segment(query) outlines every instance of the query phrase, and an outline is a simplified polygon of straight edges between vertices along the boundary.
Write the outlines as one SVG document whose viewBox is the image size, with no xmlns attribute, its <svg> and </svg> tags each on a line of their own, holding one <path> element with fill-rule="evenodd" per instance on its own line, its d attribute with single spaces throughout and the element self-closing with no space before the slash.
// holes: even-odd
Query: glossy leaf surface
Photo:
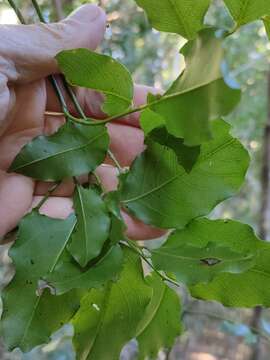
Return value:
<svg viewBox="0 0 270 360">
<path fill-rule="evenodd" d="M 74 258 L 82 267 L 86 266 L 89 261 L 97 257 L 100 253 L 105 242 L 109 238 L 110 224 L 111 223 L 108 211 L 104 202 L 99 194 L 93 189 L 86 189 L 78 185 L 76 188 L 74 196 L 74 208 L 77 219 L 77 223 L 72 236 L 71 241 L 68 246 L 68 249 L 70 253 Z"/>
<path fill-rule="evenodd" d="M 77 176 L 91 172 L 102 163 L 106 155 L 109 144 L 109 138 L 105 126 L 86 126 L 75 124 L 68 122 L 55 134 L 51 136 L 39 136 L 23 147 L 21 151 L 17 156 L 10 167 L 9 171 L 16 172 L 36 179 L 48 181 L 58 181 L 68 177 Z"/>
</svg>

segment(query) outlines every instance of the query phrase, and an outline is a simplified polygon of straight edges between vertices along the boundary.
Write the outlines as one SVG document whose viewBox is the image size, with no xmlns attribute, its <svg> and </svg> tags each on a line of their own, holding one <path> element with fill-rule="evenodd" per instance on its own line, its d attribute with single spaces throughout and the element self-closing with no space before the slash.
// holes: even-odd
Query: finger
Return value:
<svg viewBox="0 0 270 360">
<path fill-rule="evenodd" d="M 127 230 L 126 232 L 128 237 L 134 240 L 147 240 L 160 237 L 165 234 L 164 230 L 157 229 L 144 224 L 140 221 L 132 217 L 128 214 L 122 210 L 122 215 L 125 222 L 127 226 Z M 52 218 L 61 219 L 65 219 L 74 212 L 72 199 L 63 197 L 50 197 L 42 206 L 39 211 L 42 214 Z M 31 208 L 35 208 L 42 198 L 42 196 L 35 196 Z"/>
<path fill-rule="evenodd" d="M 0 136 L 0 169 L 7 169 L 14 158 L 23 146 L 27 143 L 34 137 L 39 136 L 42 132 L 44 123 L 43 116 L 46 101 L 45 82 L 40 81 L 29 84 L 16 86 L 14 91 L 16 98 L 16 104 L 10 112 L 8 117 L 9 119 L 9 123 L 2 136 Z"/>
<path fill-rule="evenodd" d="M 74 180 L 70 178 L 71 179 L 66 179 L 62 181 L 62 182 L 51 194 L 51 196 L 64 197 L 71 197 L 73 194 L 75 187 Z M 53 186 L 57 184 L 53 182 L 49 182 L 37 181 L 36 184 L 34 194 L 38 196 L 43 195 L 45 195 Z M 77 177 L 77 181 L 81 184 L 85 184 L 89 182 L 89 176 L 87 175 L 84 175 Z"/>
<path fill-rule="evenodd" d="M 29 178 L 23 177 L 25 176 L 14 174 L 7 174 L 3 172 L 0 172 L 0 234 L 0 238 L 17 226 L 18 222 L 24 215 L 27 211 L 30 205 L 31 205 L 34 187 L 34 182 Z"/>
<path fill-rule="evenodd" d="M 136 219 L 123 210 L 122 213 L 123 218 L 127 226 L 127 236 L 135 240 L 145 240 L 150 239 L 157 238 L 165 234 L 166 231 L 159 229 L 146 225 L 142 222 Z M 68 198 L 51 197 L 41 208 L 41 212 L 46 215 L 56 218 L 60 218 L 62 219 L 67 217 L 74 211 L 72 207 L 72 200 Z M 118 170 L 112 166 L 108 165 L 103 165 L 97 168 L 96 172 L 100 179 L 102 183 L 103 187 L 105 191 L 113 191 L 117 189 L 118 183 Z M 66 184 L 66 196 L 71 196 L 73 192 L 73 188 Z M 42 197 L 40 196 L 36 196 L 34 201 L 33 206 L 36 206 Z M 58 192 L 57 196 L 61 196 Z"/>
<path fill-rule="evenodd" d="M 150 226 L 145 224 L 139 220 L 133 217 L 125 211 L 121 211 L 122 216 L 127 226 L 127 230 L 126 233 L 127 235 L 130 239 L 139 241 L 140 240 L 149 240 L 158 238 L 165 235 L 167 231 Z"/>
<path fill-rule="evenodd" d="M 134 107 L 138 107 L 147 103 L 147 97 L 149 93 L 153 94 L 154 95 L 159 94 L 162 92 L 161 91 L 153 87 L 151 87 L 143 85 L 137 85 L 135 86 L 134 99 Z M 119 122 L 126 124 L 131 126 L 140 127 L 140 121 L 139 123 L 140 116 L 140 112 L 136 112 L 120 119 L 119 118 Z"/>
<path fill-rule="evenodd" d="M 135 159 L 144 149 L 144 135 L 143 131 L 137 128 L 117 123 L 111 123 L 107 125 L 107 126 L 110 137 L 110 149 L 122 167 L 130 166 Z"/>
<path fill-rule="evenodd" d="M 116 190 L 118 186 L 118 170 L 114 167 L 110 165 L 104 164 L 96 169 L 95 173 L 99 178 L 102 184 L 102 186 L 105 192 L 108 192 Z M 70 197 L 73 195 L 75 187 L 73 179 L 67 179 L 62 182 L 51 195 L 59 197 Z M 36 196 L 40 196 L 44 195 L 52 188 L 55 183 L 49 182 L 38 181 L 36 184 L 34 193 Z M 88 174 L 77 178 L 77 181 L 82 184 L 86 184 L 89 180 Z"/>
<path fill-rule="evenodd" d="M 74 212 L 72 199 L 64 197 L 50 197 L 41 207 L 39 211 L 41 215 L 42 214 L 52 218 L 59 219 L 66 219 L 68 216 Z M 35 196 L 31 206 L 31 209 L 37 206 L 41 200 L 43 196 Z"/>
<path fill-rule="evenodd" d="M 69 17 L 60 23 L 27 25 L 5 25 L 1 27 L 0 32 L 1 39 L 0 46 L 0 58 L 4 65 L 1 70 L 2 74 L 10 82 L 30 82 L 58 72 L 57 64 L 55 59 L 55 55 L 62 50 L 83 47 L 95 49 L 102 40 L 106 26 L 106 17 L 104 12 L 99 7 L 89 4 L 81 7 Z"/>
</svg>

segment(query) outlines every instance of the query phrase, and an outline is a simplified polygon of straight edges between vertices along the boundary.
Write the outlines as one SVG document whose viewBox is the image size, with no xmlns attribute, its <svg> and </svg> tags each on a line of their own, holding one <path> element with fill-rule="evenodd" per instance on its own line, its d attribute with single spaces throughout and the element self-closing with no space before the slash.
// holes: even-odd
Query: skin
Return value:
<svg viewBox="0 0 270 360">
<path fill-rule="evenodd" d="M 0 27 L 0 154 L 0 238 L 17 226 L 21 218 L 37 204 L 52 184 L 48 183 L 36 182 L 32 179 L 24 176 L 6 172 L 14 158 L 25 144 L 38 135 L 44 134 L 48 135 L 53 133 L 65 122 L 64 118 L 44 115 L 45 111 L 61 111 L 57 98 L 47 79 L 48 75 L 59 73 L 54 57 L 60 50 L 84 47 L 94 50 L 102 40 L 106 26 L 106 17 L 103 11 L 97 6 L 88 4 L 80 8 L 63 22 L 47 25 L 43 24 L 31 25 L 4 25 Z M 139 114 L 133 114 L 115 123 L 107 124 L 111 142 L 110 148 L 122 166 L 130 166 L 135 157 L 143 151 L 144 147 L 143 133 L 139 126 Z M 66 179 L 39 211 L 51 217 L 64 219 L 73 211 L 72 196 L 74 186 L 71 180 Z M 123 216 L 128 228 L 127 233 L 130 238 L 138 240 L 155 238 L 162 235 L 163 231 L 148 226 L 135 219 L 123 211 Z M 99 109 L 103 99 L 101 95 L 86 89 L 75 89 L 79 101 L 87 116 L 99 118 L 105 117 Z M 113 166 L 110 159 L 106 159 L 106 163 L 96 169 L 105 189 L 109 191 L 116 189 L 117 185 L 117 171 Z M 143 86 L 135 86 L 134 106 L 145 103 L 148 91 L 155 93 L 154 89 Z M 67 97 L 70 110 L 76 115 Z M 81 177 L 81 181 L 85 182 L 85 177 Z"/>
</svg>

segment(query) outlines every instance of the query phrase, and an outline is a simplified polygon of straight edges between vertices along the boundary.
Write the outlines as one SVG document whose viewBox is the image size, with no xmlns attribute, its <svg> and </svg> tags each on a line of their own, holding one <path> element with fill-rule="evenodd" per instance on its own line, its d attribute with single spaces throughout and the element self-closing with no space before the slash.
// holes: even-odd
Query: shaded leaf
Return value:
<svg viewBox="0 0 270 360">
<path fill-rule="evenodd" d="M 232 249 L 238 249 L 250 251 L 256 253 L 255 260 L 255 264 L 245 272 L 240 274 L 236 274 L 222 273 L 217 276 L 208 284 L 199 284 L 190 287 L 191 294 L 195 297 L 206 300 L 214 300 L 219 302 L 226 306 L 239 307 L 253 307 L 259 305 L 266 306 L 266 307 L 270 306 L 270 290 L 269 286 L 270 272 L 270 246 L 267 242 L 259 240 L 254 234 L 252 228 L 246 225 L 237 224 L 238 229 L 239 227 L 239 236 L 231 238 L 231 243 Z M 219 233 L 225 229 L 221 225 L 222 222 L 216 222 L 215 225 L 220 228 Z M 242 231 L 240 231 L 240 226 L 242 226 Z"/>
<path fill-rule="evenodd" d="M 77 354 L 77 358 L 83 360 L 98 359 L 107 360 L 118 359 L 123 346 L 136 335 L 136 329 L 140 321 L 151 298 L 152 290 L 145 282 L 143 276 L 141 262 L 138 255 L 126 249 L 125 252 L 125 262 L 123 270 L 119 280 L 115 283 L 110 283 L 102 290 L 91 290 L 82 300 L 81 307 L 75 316 L 72 322 L 75 331 L 74 340 L 74 344 Z M 104 339 L 106 339 L 106 347 L 104 344 Z"/>
<path fill-rule="evenodd" d="M 48 286 L 54 290 L 57 295 L 60 295 L 74 289 L 83 289 L 98 288 L 104 285 L 108 281 L 117 277 L 121 270 L 122 266 L 123 255 L 120 246 L 116 245 L 107 250 L 105 254 L 101 256 L 95 264 L 91 264 L 91 266 L 82 269 L 75 263 L 70 255 L 67 251 L 61 256 L 53 272 L 43 278 L 48 284 Z"/>
<path fill-rule="evenodd" d="M 235 307 L 253 307 L 260 305 L 267 307 L 270 307 L 270 290 L 269 286 L 270 274 L 270 253 L 269 244 L 265 244 L 269 246 L 262 250 L 258 251 L 256 262 L 254 266 L 246 272 L 241 274 L 221 274 L 214 279 L 210 284 L 199 284 L 192 287 L 190 289 L 192 296 L 204 300 L 214 300 L 219 302 L 226 306 Z"/>
<path fill-rule="evenodd" d="M 230 88 L 225 82 L 221 70 L 221 66 L 224 55 L 224 51 L 222 47 L 222 40 L 217 38 L 215 29 L 209 28 L 200 32 L 196 39 L 188 42 L 181 51 L 185 58 L 186 65 L 186 69 L 173 84 L 163 97 L 158 96 L 155 101 L 150 100 L 151 108 L 165 119 L 168 132 L 178 138 L 183 138 L 186 145 L 193 146 L 199 145 L 211 138 L 211 130 L 209 121 L 216 119 L 231 112 L 240 100 L 241 94 L 240 90 Z"/>
<path fill-rule="evenodd" d="M 39 136 L 23 147 L 21 151 L 17 156 L 10 167 L 9 171 L 20 173 L 36 179 L 48 181 L 58 181 L 68 177 L 77 176 L 91 172 L 102 163 L 106 155 L 109 144 L 109 137 L 105 126 L 86 126 L 75 124 L 68 122 L 55 134 L 51 136 Z"/>
<path fill-rule="evenodd" d="M 181 331 L 180 316 L 181 318 L 181 306 L 179 297 L 175 291 L 171 289 L 155 274 L 151 274 L 146 278 L 146 282 L 153 288 L 153 296 L 146 310 L 145 314 L 138 327 L 136 337 L 138 341 L 140 354 L 139 355 L 139 359 L 156 359 L 158 352 L 163 348 L 171 348 L 173 345 L 176 337 L 180 335 Z"/>
<path fill-rule="evenodd" d="M 242 273 L 248 270 L 254 265 L 257 253 L 257 248 L 253 245 L 258 241 L 256 237 L 249 226 L 234 221 L 220 220 L 213 221 L 206 219 L 199 219 L 191 222 L 185 229 L 176 231 L 172 234 L 161 248 L 152 251 L 154 264 L 158 269 L 175 274 L 178 281 L 186 283 L 188 285 L 193 285 L 202 282 L 209 282 L 215 278 L 219 273 Z"/>
<path fill-rule="evenodd" d="M 74 194 L 74 207 L 77 219 L 77 223 L 70 242 L 68 245 L 68 250 L 74 258 L 82 267 L 86 266 L 89 261 L 97 257 L 100 253 L 106 240 L 108 239 L 110 227 L 110 219 L 108 211 L 104 202 L 95 190 L 90 188 L 86 189 L 81 186 L 77 185 Z"/>
<path fill-rule="evenodd" d="M 226 123 L 220 120 L 212 123 L 213 140 L 202 145 L 200 155 L 195 165 L 189 174 L 178 164 L 178 160 L 173 151 L 156 143 L 149 143 L 146 151 L 136 159 L 127 175 L 122 178 L 121 202 L 123 206 L 143 222 L 163 228 L 182 228 L 191 220 L 196 217 L 206 215 L 220 202 L 236 193 L 244 180 L 249 163 L 249 158 L 248 154 L 239 141 L 229 134 L 230 126 Z"/>
<path fill-rule="evenodd" d="M 73 291 L 59 297 L 52 296 L 46 288 L 39 297 L 37 291 L 39 279 L 47 273 L 52 272 L 57 264 L 58 258 L 70 237 L 75 224 L 75 219 L 73 215 L 66 220 L 57 220 L 48 218 L 34 211 L 28 215 L 21 221 L 17 240 L 12 247 L 9 253 L 16 268 L 16 274 L 11 282 L 4 290 L 2 294 L 3 303 L 2 326 L 2 334 L 6 343 L 10 350 L 18 347 L 23 351 L 28 351 L 37 345 L 48 342 L 51 333 L 60 328 L 64 323 L 69 321 L 72 316 L 79 306 L 81 294 L 80 292 Z"/>
<path fill-rule="evenodd" d="M 188 173 L 192 168 L 196 161 L 198 157 L 200 152 L 200 146 L 191 147 L 184 145 L 184 140 L 179 138 L 174 137 L 173 135 L 169 134 L 166 128 L 166 123 L 163 117 L 157 113 L 153 111 L 148 108 L 143 111 L 140 117 L 140 123 L 141 127 L 144 131 L 145 137 L 148 137 L 162 145 L 166 146 L 170 148 L 174 151 L 177 156 L 179 164 L 183 166 Z M 150 102 L 155 100 L 155 96 L 148 94 L 148 101 Z"/>
<path fill-rule="evenodd" d="M 210 0 L 202 0 L 198 1 L 188 0 L 163 0 L 158 3 L 154 0 L 136 0 L 137 4 L 145 10 L 153 27 L 161 31 L 177 33 L 188 39 L 194 38 L 197 32 L 203 27 L 203 20 L 210 4 Z"/>
<path fill-rule="evenodd" d="M 152 130 L 149 135 L 150 138 L 158 143 L 167 147 L 173 150 L 177 156 L 178 162 L 185 170 L 185 171 L 190 172 L 197 160 L 199 156 L 200 152 L 200 146 L 195 146 L 191 147 L 184 144 L 184 140 L 175 137 L 169 134 L 166 127 L 161 127 Z"/>
<path fill-rule="evenodd" d="M 121 112 L 127 109 L 132 104 L 133 96 L 133 84 L 131 76 L 128 70 L 121 64 L 109 56 L 96 53 L 87 49 L 79 49 L 69 50 L 60 52 L 56 57 L 59 66 L 69 83 L 73 85 L 93 89 L 102 92 L 108 96 L 103 106 L 103 110 L 110 115 L 113 115 Z"/>
<path fill-rule="evenodd" d="M 119 191 L 115 191 L 107 193 L 104 200 L 111 215 L 111 221 L 110 236 L 109 236 L 111 244 L 115 244 L 119 243 L 119 241 L 125 240 L 126 236 L 125 234 L 126 230 L 126 225 L 123 218 L 121 214 L 120 203 L 120 195 Z"/>
</svg>

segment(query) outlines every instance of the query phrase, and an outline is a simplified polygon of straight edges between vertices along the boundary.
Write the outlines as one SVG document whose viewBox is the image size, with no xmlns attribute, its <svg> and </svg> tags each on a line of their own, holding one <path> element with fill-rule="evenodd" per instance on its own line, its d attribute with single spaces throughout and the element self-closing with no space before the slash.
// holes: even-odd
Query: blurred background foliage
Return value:
<svg viewBox="0 0 270 360">
<path fill-rule="evenodd" d="M 224 45 L 226 53 L 226 75 L 236 80 L 243 91 L 241 104 L 226 120 L 232 124 L 232 133 L 239 137 L 250 152 L 252 160 L 246 183 L 237 197 L 229 200 L 216 208 L 211 216 L 237 219 L 250 224 L 260 233 L 261 205 L 268 193 L 262 185 L 261 174 L 264 160 L 263 155 L 264 150 L 263 139 L 268 130 L 267 121 L 270 106 L 268 89 L 270 81 L 270 43 L 266 36 L 262 23 L 256 22 L 243 27 L 225 40 Z M 160 353 L 159 359 L 202 360 L 269 360 L 270 346 L 270 312 L 266 309 L 256 323 L 256 330 L 249 324 L 254 323 L 254 314 L 253 310 L 237 309 L 238 310 L 226 309 L 217 304 L 200 302 L 189 298 L 188 294 L 182 291 L 184 310 L 183 318 L 186 330 L 173 349 Z M 184 44 L 184 40 L 175 35 L 162 33 L 151 29 L 144 14 L 136 5 L 134 0 L 103 0 L 91 2 L 100 4 L 108 14 L 108 27 L 101 51 L 112 56 L 126 65 L 132 73 L 136 82 L 154 86 L 165 90 L 184 68 L 184 62 L 179 53 L 180 47 Z M 18 351 L 9 354 L 1 347 L 0 359 L 19 360 L 49 359 L 54 360 L 69 360 L 74 359 L 71 343 L 72 329 L 66 325 L 54 338 L 50 344 L 23 355 Z M 48 22 L 60 20 L 85 1 L 77 0 L 39 0 L 40 4 Z M 231 19 L 221 0 L 215 0 L 212 4 L 205 20 L 208 24 L 228 29 L 234 27 Z M 0 2 L 0 23 L 16 23 L 16 17 L 4 1 Z M 30 2 L 26 0 L 16 0 L 29 23 L 38 21 Z M 1 280 L 3 284 L 10 275 L 9 260 L 4 247 L 1 249 Z M 122 359 L 136 359 L 136 345 L 132 341 L 123 351 Z M 266 238 L 270 238 L 270 229 L 266 226 L 267 230 Z M 266 214 L 266 220 L 270 219 L 269 209 Z M 270 221 L 266 221 L 267 226 Z"/>
</svg>

